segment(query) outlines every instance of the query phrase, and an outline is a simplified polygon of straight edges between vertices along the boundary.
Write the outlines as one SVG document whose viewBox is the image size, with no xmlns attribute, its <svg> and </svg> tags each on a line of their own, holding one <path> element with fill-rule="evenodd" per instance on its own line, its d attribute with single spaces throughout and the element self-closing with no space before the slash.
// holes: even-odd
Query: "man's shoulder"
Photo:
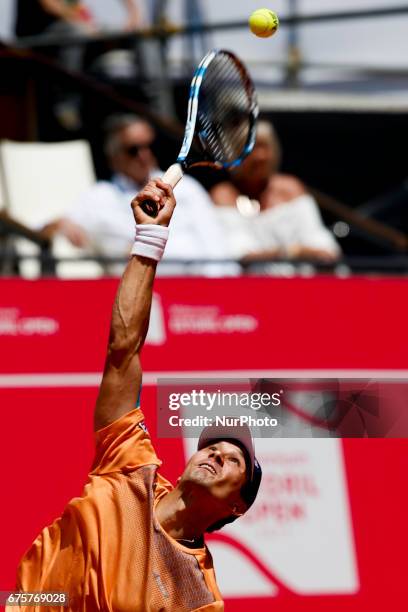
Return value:
<svg viewBox="0 0 408 612">
<path fill-rule="evenodd" d="M 144 415 L 140 409 L 136 408 L 103 426 L 95 431 L 96 453 L 91 474 L 100 475 L 116 472 L 130 473 L 142 467 L 152 465 L 160 466 L 161 462 L 158 458 L 153 447 L 152 442 L 144 421 Z"/>
</svg>

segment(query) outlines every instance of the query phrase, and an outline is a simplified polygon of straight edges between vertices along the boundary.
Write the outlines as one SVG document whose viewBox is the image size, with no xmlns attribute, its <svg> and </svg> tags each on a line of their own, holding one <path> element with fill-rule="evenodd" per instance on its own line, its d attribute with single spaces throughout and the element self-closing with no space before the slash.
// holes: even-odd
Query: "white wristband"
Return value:
<svg viewBox="0 0 408 612">
<path fill-rule="evenodd" d="M 163 226 L 151 224 L 138 224 L 136 227 L 136 234 L 135 241 L 130 254 L 149 258 L 158 261 L 160 261 L 163 255 L 169 233 L 169 228 Z"/>
</svg>

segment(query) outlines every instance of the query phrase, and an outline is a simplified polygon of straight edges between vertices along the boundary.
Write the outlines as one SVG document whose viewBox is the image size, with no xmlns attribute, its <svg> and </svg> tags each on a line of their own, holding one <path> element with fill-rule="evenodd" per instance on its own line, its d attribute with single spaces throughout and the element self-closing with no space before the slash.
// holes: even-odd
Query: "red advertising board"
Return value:
<svg viewBox="0 0 408 612">
<path fill-rule="evenodd" d="M 259 441 L 257 450 L 264 468 L 263 490 L 252 512 L 231 527 L 209 537 L 227 610 L 241 611 L 255 605 L 260 610 L 345 610 L 375 610 L 385 608 L 403 611 L 408 593 L 405 576 L 408 529 L 406 520 L 408 457 L 406 440 L 279 440 Z M 405 279 L 323 278 L 305 279 L 238 278 L 234 279 L 157 279 L 151 326 L 143 355 L 144 378 L 143 407 L 164 466 L 164 474 L 174 481 L 192 449 L 190 441 L 156 439 L 156 378 L 182 375 L 246 377 L 305 375 L 312 377 L 327 376 L 405 377 L 408 370 L 406 311 L 408 283 Z M 0 405 L 2 416 L 1 446 L 4 459 L 0 578 L 0 590 L 12 588 L 17 561 L 41 528 L 59 515 L 68 499 L 80 493 L 93 457 L 92 412 L 105 354 L 111 308 L 118 280 L 92 281 L 39 281 L 3 280 L 0 284 Z"/>
</svg>

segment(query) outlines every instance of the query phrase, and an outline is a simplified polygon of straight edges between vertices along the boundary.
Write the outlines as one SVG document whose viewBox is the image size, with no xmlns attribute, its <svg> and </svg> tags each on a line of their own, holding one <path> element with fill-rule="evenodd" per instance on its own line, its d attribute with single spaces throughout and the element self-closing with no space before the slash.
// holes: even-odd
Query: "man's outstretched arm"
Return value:
<svg viewBox="0 0 408 612">
<path fill-rule="evenodd" d="M 99 430 L 135 408 L 141 385 L 142 374 L 140 362 L 140 353 L 147 333 L 157 261 L 149 257 L 133 255 L 126 268 L 120 283 L 113 308 L 108 349 L 103 376 L 95 409 L 94 424 L 95 430 Z M 132 208 L 135 220 L 139 228 L 143 225 L 157 225 L 166 227 L 169 223 L 175 206 L 175 200 L 170 186 L 158 179 L 150 182 L 132 201 Z M 148 198 L 156 201 L 161 211 L 154 220 L 140 209 L 140 203 Z"/>
</svg>

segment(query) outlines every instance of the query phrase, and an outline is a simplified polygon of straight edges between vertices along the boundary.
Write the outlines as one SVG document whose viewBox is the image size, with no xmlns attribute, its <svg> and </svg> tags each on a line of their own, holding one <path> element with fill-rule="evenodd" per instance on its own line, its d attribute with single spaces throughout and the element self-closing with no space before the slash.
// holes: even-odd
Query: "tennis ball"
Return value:
<svg viewBox="0 0 408 612">
<path fill-rule="evenodd" d="M 257 36 L 262 38 L 266 38 L 272 36 L 277 30 L 279 26 L 279 21 L 277 15 L 272 11 L 266 8 L 262 8 L 255 11 L 250 15 L 249 20 L 249 25 L 251 32 Z"/>
</svg>

